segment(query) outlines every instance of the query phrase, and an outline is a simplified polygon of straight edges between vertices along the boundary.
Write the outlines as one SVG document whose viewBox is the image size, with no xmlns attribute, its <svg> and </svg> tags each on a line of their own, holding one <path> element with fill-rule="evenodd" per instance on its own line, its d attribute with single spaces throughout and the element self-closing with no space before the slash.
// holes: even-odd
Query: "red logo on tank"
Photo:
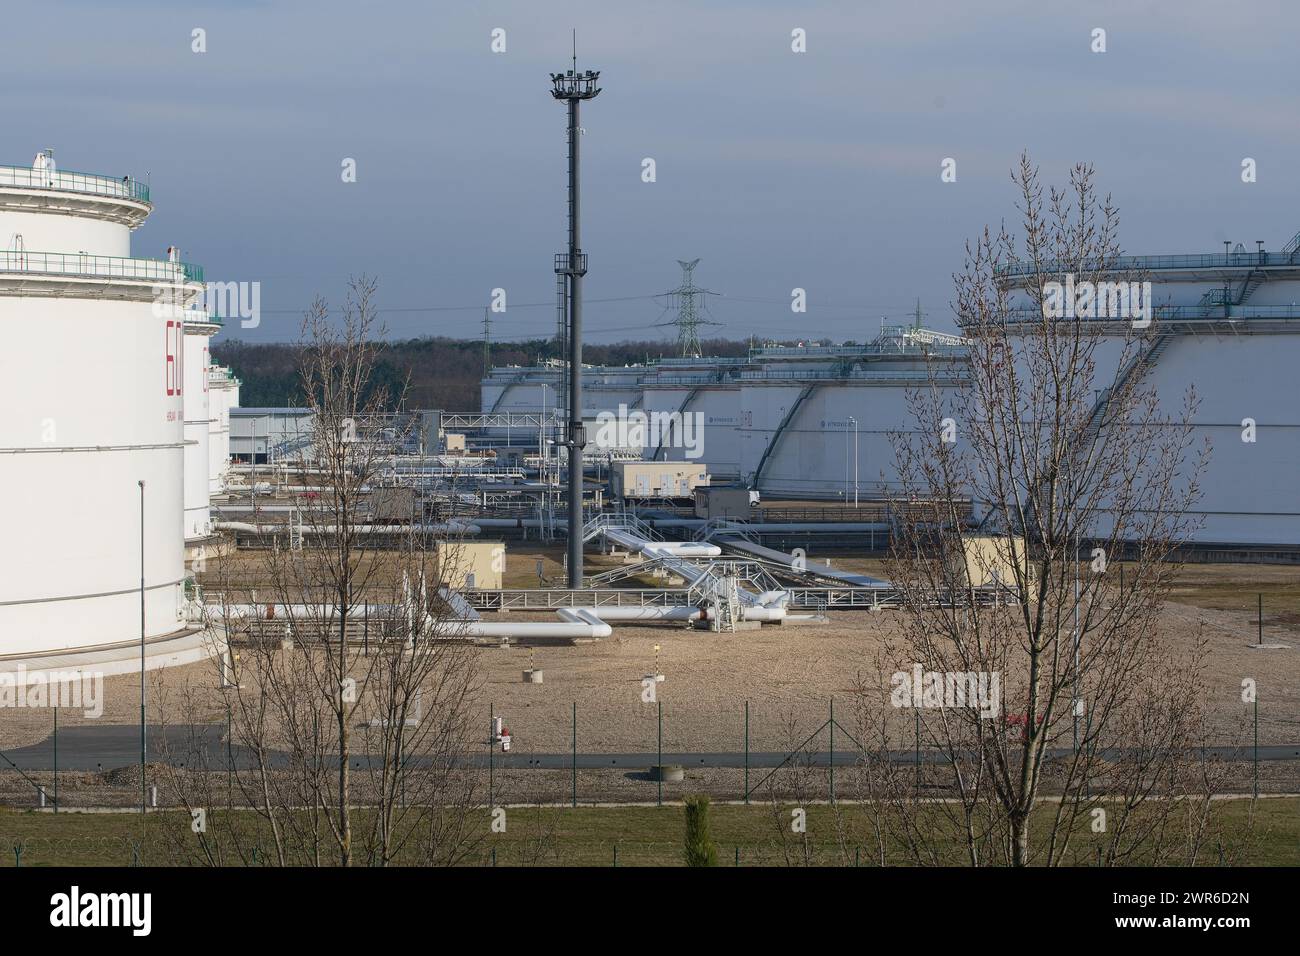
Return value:
<svg viewBox="0 0 1300 956">
<path fill-rule="evenodd" d="M 165 331 L 165 378 L 166 396 L 182 396 L 183 329 L 181 321 L 167 320 Z"/>
</svg>

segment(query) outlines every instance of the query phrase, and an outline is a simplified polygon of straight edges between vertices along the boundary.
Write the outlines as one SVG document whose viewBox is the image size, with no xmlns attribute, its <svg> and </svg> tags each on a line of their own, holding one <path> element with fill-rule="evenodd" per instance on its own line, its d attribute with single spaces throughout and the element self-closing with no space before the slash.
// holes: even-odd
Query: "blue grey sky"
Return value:
<svg viewBox="0 0 1300 956">
<path fill-rule="evenodd" d="M 1074 161 L 1092 161 L 1122 211 L 1121 243 L 1130 254 L 1217 251 L 1224 239 L 1278 248 L 1300 229 L 1300 132 L 1294 52 L 1300 6 L 1279 0 L 1250 3 L 1035 0 L 860 2 L 479 0 L 475 2 L 284 0 L 64 2 L 4 3 L 0 71 L 6 93 L 0 126 L 0 164 L 26 164 L 39 147 L 54 147 L 61 168 L 149 178 L 157 210 L 135 238 L 136 255 L 158 256 L 175 243 L 214 280 L 262 282 L 262 326 L 228 333 L 254 342 L 292 339 L 302 310 L 316 292 L 337 303 L 349 272 L 377 275 L 390 335 L 476 335 L 491 288 L 506 288 L 508 311 L 494 318 L 494 338 L 545 336 L 554 328 L 552 255 L 564 248 L 564 109 L 549 96 L 548 72 L 568 67 L 571 28 L 578 27 L 579 67 L 601 70 L 603 94 L 584 108 L 584 246 L 591 257 L 587 317 L 591 341 L 668 337 L 662 303 L 646 297 L 677 285 L 679 258 L 701 258 L 696 282 L 723 294 L 710 302 L 719 335 L 866 339 L 884 319 L 905 320 L 919 297 L 929 325 L 951 329 L 951 273 L 960 268 L 965 238 L 1015 212 L 1008 171 L 1024 148 L 1058 182 Z M 808 289 L 809 312 L 795 316 L 788 307 L 792 287 Z M 1258 161 L 1258 182 L 1241 183 L 1242 158 Z M 944 157 L 957 159 L 957 182 L 939 180 Z M 357 183 L 340 181 L 345 156 L 357 160 Z M 194 28 L 206 29 L 207 53 L 190 52 Z M 1106 29 L 1106 53 L 1091 52 L 1091 30 Z M 807 31 L 807 53 L 790 51 L 794 28 Z M 491 30 L 506 30 L 506 53 L 491 52 Z M 644 157 L 657 161 L 657 182 L 640 180 Z"/>
</svg>

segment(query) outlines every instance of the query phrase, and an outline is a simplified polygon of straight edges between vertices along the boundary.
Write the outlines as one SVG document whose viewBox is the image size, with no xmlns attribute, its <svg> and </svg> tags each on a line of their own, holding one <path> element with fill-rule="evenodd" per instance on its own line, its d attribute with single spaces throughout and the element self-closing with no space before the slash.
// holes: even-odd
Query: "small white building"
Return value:
<svg viewBox="0 0 1300 956">
<path fill-rule="evenodd" d="M 706 465 L 702 463 L 682 461 L 638 461 L 613 461 L 611 468 L 611 493 L 615 499 L 632 499 L 661 498 L 693 499 L 696 489 L 708 485 L 710 480 Z"/>
</svg>

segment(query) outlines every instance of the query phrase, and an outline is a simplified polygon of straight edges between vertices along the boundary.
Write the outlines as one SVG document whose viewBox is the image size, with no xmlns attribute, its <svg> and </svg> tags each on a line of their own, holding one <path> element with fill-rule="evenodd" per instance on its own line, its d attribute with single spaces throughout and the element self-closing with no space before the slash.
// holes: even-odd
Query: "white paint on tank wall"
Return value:
<svg viewBox="0 0 1300 956">
<path fill-rule="evenodd" d="M 710 474 L 716 479 L 734 480 L 741 475 L 741 389 L 736 386 L 706 385 L 698 389 L 685 410 L 686 414 L 699 413 L 702 426 L 702 455 L 697 459 L 708 464 Z M 646 412 L 677 413 L 692 390 L 689 386 L 646 388 L 643 406 Z M 676 447 L 666 447 L 661 457 L 664 461 L 685 461 L 687 449 Z"/>
<path fill-rule="evenodd" d="M 212 368 L 209 378 L 209 494 L 220 494 L 224 489 L 224 477 L 229 465 L 230 407 L 237 401 L 238 387 L 225 373 L 224 369 Z"/>
<path fill-rule="evenodd" d="M 0 249 L 7 251 L 16 249 L 15 236 L 21 235 L 23 249 L 29 252 L 38 252 L 74 254 L 84 252 L 93 255 L 120 257 L 131 257 L 130 230 L 126 225 L 91 218 L 23 212 L 0 211 Z"/>
<path fill-rule="evenodd" d="M 211 423 L 209 409 L 209 343 L 212 327 L 187 325 L 184 336 L 184 433 L 185 439 L 184 464 L 184 537 L 188 541 L 204 538 L 211 533 L 209 477 L 209 432 Z"/>
<path fill-rule="evenodd" d="M 535 382 L 509 384 L 493 398 L 494 404 L 484 404 L 484 411 L 531 413 L 539 410 L 544 399 L 547 410 L 556 408 L 557 390 L 553 385 L 543 389 L 543 383 Z"/>
<path fill-rule="evenodd" d="M 146 481 L 144 518 L 145 624 L 149 637 L 170 633 L 183 626 L 180 615 L 183 568 L 183 399 L 176 376 L 183 355 L 182 336 L 154 314 L 150 303 L 79 299 L 65 300 L 0 296 L 0 409 L 0 487 L 6 489 L 5 548 L 0 548 L 0 654 L 103 645 L 139 639 L 140 507 L 138 480 Z"/>
<path fill-rule="evenodd" d="M 765 386 L 742 386 L 740 399 L 741 439 L 740 469 L 743 481 L 751 481 L 759 465 L 768 442 L 789 408 L 797 398 L 801 389 L 799 385 Z"/>
<path fill-rule="evenodd" d="M 783 431 L 765 466 L 759 488 L 768 495 L 783 494 L 836 499 L 852 495 L 854 468 L 854 418 L 857 423 L 857 487 L 861 497 L 876 497 L 898 487 L 895 454 L 889 435 L 915 428 L 905 386 L 859 385 L 848 383 L 824 383 L 813 390 Z M 739 401 L 748 422 L 743 469 L 747 478 L 757 468 L 763 451 L 800 389 L 794 387 L 746 386 Z"/>
<path fill-rule="evenodd" d="M 1138 387 L 1155 390 L 1160 403 L 1159 414 L 1179 422 L 1190 387 L 1197 400 L 1187 461 L 1189 466 L 1209 441 L 1209 459 L 1199 477 L 1200 498 L 1192 505 L 1189 516 L 1201 524 L 1192 536 L 1196 542 L 1300 545 L 1300 493 L 1296 492 L 1296 476 L 1300 474 L 1300 403 L 1291 399 L 1290 383 L 1300 359 L 1300 335 L 1252 333 L 1244 322 L 1239 333 L 1172 334 L 1153 366 L 1148 366 Z M 1098 339 L 1093 354 L 1096 366 L 1093 388 L 1102 389 L 1112 384 L 1116 369 L 1146 345 L 1117 335 Z M 1255 442 L 1242 442 L 1244 418 L 1255 420 Z M 1105 522 L 1094 530 L 1099 536 L 1110 532 Z"/>
<path fill-rule="evenodd" d="M 1198 450 L 1207 438 L 1210 443 L 1210 459 L 1201 477 L 1201 499 L 1194 509 L 1203 515 L 1207 525 L 1196 534 L 1197 540 L 1208 542 L 1242 541 L 1300 545 L 1300 406 L 1293 383 L 1300 360 L 1300 335 L 1176 336 L 1142 381 L 1157 391 L 1164 413 L 1179 417 L 1188 384 L 1194 385 L 1199 404 L 1194 415 L 1193 448 Z M 1244 442 L 1242 421 L 1248 418 L 1255 422 L 1255 442 Z"/>
</svg>

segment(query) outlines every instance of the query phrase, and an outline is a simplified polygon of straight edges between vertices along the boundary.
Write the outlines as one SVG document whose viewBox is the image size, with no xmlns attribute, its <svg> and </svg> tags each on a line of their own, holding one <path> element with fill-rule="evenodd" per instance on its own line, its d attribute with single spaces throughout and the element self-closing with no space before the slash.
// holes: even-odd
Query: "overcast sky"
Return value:
<svg viewBox="0 0 1300 956">
<path fill-rule="evenodd" d="M 569 66 L 571 28 L 578 28 L 579 67 L 601 70 L 602 95 L 583 108 L 584 246 L 590 257 L 587 322 L 592 341 L 668 336 L 662 302 L 647 297 L 678 284 L 677 258 L 701 258 L 697 283 L 723 294 L 710 302 L 718 334 L 866 339 L 884 319 L 907 320 L 919 296 L 928 325 L 951 329 L 951 280 L 969 235 L 1016 212 L 1007 173 L 1023 148 L 1059 183 L 1074 161 L 1092 161 L 1121 209 L 1121 242 L 1128 253 L 1214 252 L 1225 239 L 1277 249 L 1300 229 L 1300 131 L 1295 46 L 1300 8 L 1294 1 L 911 0 L 840 2 L 549 0 L 295 0 L 4 2 L 0 32 L 0 164 L 28 164 L 37 148 L 54 147 L 61 168 L 150 178 L 156 210 L 133 242 L 136 256 L 158 256 L 175 243 L 214 280 L 261 282 L 262 325 L 232 333 L 252 341 L 293 339 L 301 311 L 316 292 L 337 303 L 349 272 L 377 275 L 391 335 L 478 335 L 490 289 L 506 288 L 508 311 L 494 318 L 494 338 L 549 335 L 554 325 L 552 255 L 564 248 L 565 110 L 549 96 L 548 72 Z M 789 310 L 794 287 L 808 290 L 808 314 Z M 1257 160 L 1258 182 L 1240 181 L 1244 157 Z M 791 52 L 791 30 L 806 30 L 807 53 Z M 957 160 L 957 182 L 939 179 L 944 157 Z M 193 29 L 206 30 L 207 53 L 191 52 Z M 1106 30 L 1106 53 L 1091 52 L 1093 28 Z M 505 29 L 506 53 L 491 52 L 492 29 Z M 357 183 L 342 183 L 343 159 L 357 162 Z M 645 157 L 655 159 L 657 182 L 641 182 Z"/>
</svg>

